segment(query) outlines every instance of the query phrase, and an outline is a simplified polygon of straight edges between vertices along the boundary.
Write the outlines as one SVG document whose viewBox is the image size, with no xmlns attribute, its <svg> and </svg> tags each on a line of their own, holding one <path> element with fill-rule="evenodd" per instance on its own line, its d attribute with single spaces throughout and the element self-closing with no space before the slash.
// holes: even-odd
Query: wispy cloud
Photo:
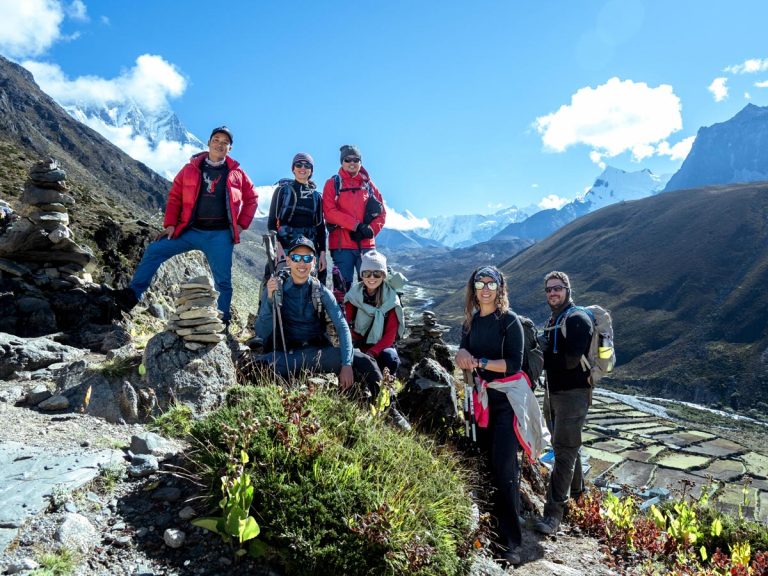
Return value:
<svg viewBox="0 0 768 576">
<path fill-rule="evenodd" d="M 585 86 L 572 95 L 570 104 L 561 106 L 556 112 L 537 118 L 534 125 L 541 135 L 545 148 L 557 152 L 562 152 L 573 145 L 582 144 L 591 147 L 590 157 L 596 164 L 601 164 L 604 158 L 614 157 L 625 152 L 631 152 L 635 161 L 648 155 L 649 150 L 682 128 L 681 103 L 670 85 L 649 86 L 645 83 L 613 78 L 595 88 Z"/>
<path fill-rule="evenodd" d="M 667 141 L 661 142 L 657 147 L 656 152 L 658 155 L 669 156 L 671 160 L 682 160 L 688 155 L 695 140 L 696 136 L 691 136 L 684 139 L 671 146 Z"/>
<path fill-rule="evenodd" d="M 62 39 L 61 24 L 64 19 L 64 11 L 61 4 L 58 0 L 25 0 L 23 1 L 6 1 L 0 2 L 0 53 L 12 58 L 23 58 L 41 55 L 53 44 L 58 40 Z"/>
<path fill-rule="evenodd" d="M 716 102 L 720 102 L 728 97 L 729 90 L 727 85 L 728 77 L 719 77 L 714 79 L 707 89 L 712 93 Z"/>
<path fill-rule="evenodd" d="M 85 4 L 82 0 L 74 0 L 67 6 L 66 11 L 67 16 L 71 19 L 86 22 L 90 20 L 87 14 L 87 8 Z"/>
<path fill-rule="evenodd" d="M 723 71 L 733 74 L 745 74 L 761 72 L 768 70 L 768 58 L 764 59 L 758 59 L 748 59 L 743 62 L 744 63 L 728 66 Z"/>
<path fill-rule="evenodd" d="M 559 209 L 570 202 L 570 200 L 566 198 L 561 197 L 554 194 L 549 195 L 544 197 L 538 202 L 537 206 L 543 210 L 552 209 Z"/>
<path fill-rule="evenodd" d="M 385 203 L 386 213 L 386 222 L 385 227 L 396 230 L 404 231 L 422 228 L 429 228 L 430 224 L 427 218 L 418 218 L 409 211 L 407 209 L 404 214 L 399 213 Z"/>
</svg>

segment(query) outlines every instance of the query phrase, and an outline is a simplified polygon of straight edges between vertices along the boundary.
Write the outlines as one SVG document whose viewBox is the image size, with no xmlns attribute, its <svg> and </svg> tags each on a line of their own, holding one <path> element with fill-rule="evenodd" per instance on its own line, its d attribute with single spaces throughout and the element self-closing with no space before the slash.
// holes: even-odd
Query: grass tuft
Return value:
<svg viewBox="0 0 768 576">
<path fill-rule="evenodd" d="M 177 403 L 172 405 L 162 414 L 154 418 L 148 423 L 147 427 L 151 430 L 165 437 L 183 438 L 189 435 L 192 429 L 193 413 L 191 408 L 186 405 Z"/>
</svg>

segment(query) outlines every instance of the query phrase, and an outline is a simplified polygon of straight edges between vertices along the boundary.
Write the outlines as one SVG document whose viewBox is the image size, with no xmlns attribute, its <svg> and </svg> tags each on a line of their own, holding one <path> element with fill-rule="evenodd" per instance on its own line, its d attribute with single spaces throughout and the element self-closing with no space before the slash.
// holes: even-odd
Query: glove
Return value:
<svg viewBox="0 0 768 576">
<path fill-rule="evenodd" d="M 364 238 L 362 231 L 362 229 L 365 225 L 361 223 L 358 223 L 355 229 L 349 233 L 351 240 L 359 242 Z"/>
<path fill-rule="evenodd" d="M 370 239 L 374 237 L 374 233 L 372 229 L 369 225 L 365 224 L 359 224 L 358 227 L 360 233 L 363 238 Z"/>
</svg>

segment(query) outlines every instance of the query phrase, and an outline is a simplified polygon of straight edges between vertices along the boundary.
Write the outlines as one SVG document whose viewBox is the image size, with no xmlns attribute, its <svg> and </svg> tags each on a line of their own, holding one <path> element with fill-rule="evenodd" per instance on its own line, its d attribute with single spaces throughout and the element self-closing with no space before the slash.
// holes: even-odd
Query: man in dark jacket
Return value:
<svg viewBox="0 0 768 576">
<path fill-rule="evenodd" d="M 382 375 L 374 359 L 353 348 L 350 330 L 339 306 L 329 289 L 319 283 L 311 274 L 316 259 L 315 246 L 307 237 L 298 237 L 288 251 L 287 264 L 290 275 L 284 280 L 274 276 L 266 283 L 268 301 L 260 310 L 255 325 L 255 333 L 266 345 L 275 341 L 274 351 L 254 358 L 254 362 L 272 364 L 282 376 L 287 377 L 304 369 L 314 372 L 337 372 L 341 391 L 348 391 L 356 379 L 363 382 L 367 388 L 361 392 L 372 401 L 378 394 Z M 339 339 L 339 347 L 334 347 L 326 335 L 325 318 L 320 315 L 312 297 L 318 297 L 334 325 Z M 279 290 L 279 309 L 275 304 L 275 293 Z"/>
<path fill-rule="evenodd" d="M 583 492 L 583 479 L 580 458 L 581 434 L 591 400 L 591 386 L 589 380 L 589 372 L 582 369 L 581 358 L 589 349 L 593 325 L 587 313 L 574 305 L 569 278 L 565 273 L 554 270 L 545 276 L 545 291 L 551 314 L 545 332 L 544 368 L 546 372 L 546 390 L 543 411 L 551 434 L 554 453 L 554 464 L 550 476 L 543 516 L 534 522 L 534 529 L 545 534 L 557 533 L 569 497 L 576 497 Z"/>
<path fill-rule="evenodd" d="M 240 241 L 240 233 L 249 227 L 256 212 L 258 197 L 250 179 L 237 162 L 228 156 L 233 140 L 231 131 L 224 125 L 213 130 L 208 142 L 208 151 L 194 155 L 175 177 L 168 198 L 162 232 L 147 248 L 128 287 L 118 292 L 118 302 L 124 310 L 130 310 L 138 301 L 149 286 L 157 270 L 165 261 L 176 255 L 197 249 L 204 253 L 212 272 L 216 289 L 219 293 L 218 306 L 224 322 L 229 324 L 232 295 L 231 273 L 233 248 Z"/>
<path fill-rule="evenodd" d="M 323 212 L 329 229 L 328 246 L 335 265 L 339 268 L 347 288 L 357 279 L 354 273 L 355 268 L 360 271 L 362 254 L 375 248 L 375 237 L 385 225 L 386 213 L 381 195 L 363 165 L 359 147 L 352 145 L 343 145 L 340 149 L 341 167 L 337 174 L 326 181 L 323 191 Z"/>
</svg>

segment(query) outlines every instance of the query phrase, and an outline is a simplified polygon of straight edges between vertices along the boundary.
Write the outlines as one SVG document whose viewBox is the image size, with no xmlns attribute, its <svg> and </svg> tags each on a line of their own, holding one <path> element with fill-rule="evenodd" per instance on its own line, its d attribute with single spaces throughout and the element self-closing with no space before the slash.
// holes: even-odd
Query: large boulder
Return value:
<svg viewBox="0 0 768 576">
<path fill-rule="evenodd" d="M 54 341 L 46 337 L 34 338 L 24 338 L 0 332 L 0 379 L 6 379 L 18 371 L 31 371 L 46 367 L 52 364 L 73 360 L 83 356 L 83 351 Z"/>
<path fill-rule="evenodd" d="M 436 360 L 429 358 L 423 358 L 413 370 L 404 388 L 398 396 L 398 404 L 412 422 L 421 430 L 441 434 L 448 434 L 452 428 L 459 422 L 459 415 L 456 390 L 453 378 L 447 372 Z"/>
<path fill-rule="evenodd" d="M 165 409 L 174 402 L 184 403 L 198 413 L 209 411 L 220 404 L 224 397 L 226 387 L 235 384 L 235 366 L 231 352 L 226 340 L 213 345 L 208 345 L 194 352 L 186 348 L 183 339 L 172 332 L 166 331 L 158 334 L 149 340 L 145 349 L 143 363 L 146 371 L 145 384 L 155 391 L 159 408 Z"/>
</svg>

